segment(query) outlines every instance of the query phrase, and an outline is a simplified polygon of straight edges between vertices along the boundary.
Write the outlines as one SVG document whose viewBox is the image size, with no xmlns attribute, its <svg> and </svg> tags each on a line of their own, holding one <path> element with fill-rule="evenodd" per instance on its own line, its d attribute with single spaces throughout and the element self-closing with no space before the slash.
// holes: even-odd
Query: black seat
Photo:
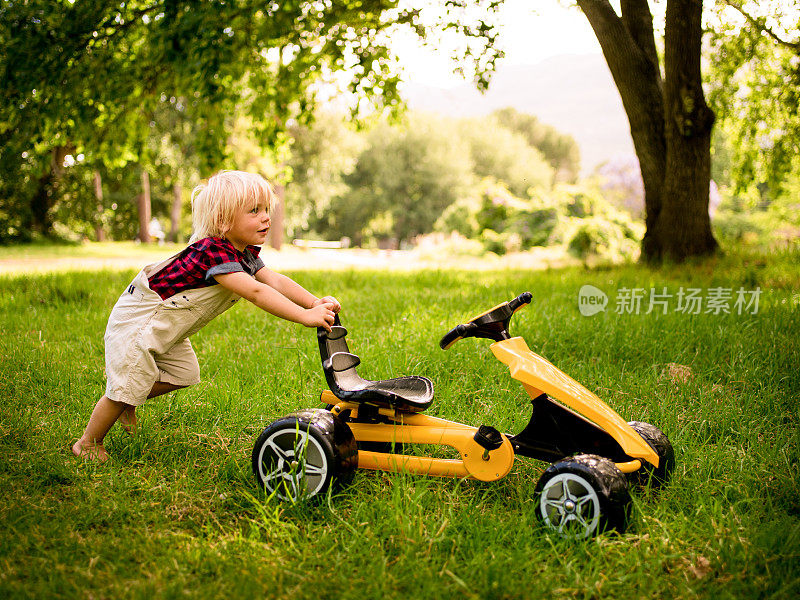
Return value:
<svg viewBox="0 0 800 600">
<path fill-rule="evenodd" d="M 368 404 L 410 412 L 422 412 L 431 405 L 433 398 L 433 384 L 428 378 L 417 376 L 409 376 L 385 380 L 373 381 L 364 379 L 357 374 L 356 368 L 360 363 L 359 357 L 350 352 L 346 340 L 347 330 L 340 324 L 338 314 L 330 333 L 322 328 L 318 328 L 318 339 L 323 369 L 328 385 L 335 396 L 341 400 Z"/>
</svg>

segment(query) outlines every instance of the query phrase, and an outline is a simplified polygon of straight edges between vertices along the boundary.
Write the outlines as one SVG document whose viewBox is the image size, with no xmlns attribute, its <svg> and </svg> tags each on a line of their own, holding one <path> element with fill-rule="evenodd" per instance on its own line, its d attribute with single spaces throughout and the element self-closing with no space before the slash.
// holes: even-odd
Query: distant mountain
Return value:
<svg viewBox="0 0 800 600">
<path fill-rule="evenodd" d="M 609 70 L 602 55 L 563 55 L 550 58 L 534 65 L 500 67 L 493 77 L 489 90 L 482 95 L 469 83 L 448 89 L 412 84 L 406 84 L 404 94 L 410 108 L 452 116 L 479 116 L 509 106 L 526 113 L 535 115 L 542 121 L 575 138 L 581 149 L 582 174 L 588 174 L 599 164 L 616 156 L 634 154 L 627 118 Z"/>
</svg>

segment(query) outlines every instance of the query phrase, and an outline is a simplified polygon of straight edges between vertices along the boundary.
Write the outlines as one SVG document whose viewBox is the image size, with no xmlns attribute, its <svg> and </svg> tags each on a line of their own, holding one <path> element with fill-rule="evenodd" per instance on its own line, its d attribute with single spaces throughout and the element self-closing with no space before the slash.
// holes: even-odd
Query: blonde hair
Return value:
<svg viewBox="0 0 800 600">
<path fill-rule="evenodd" d="M 202 183 L 195 187 L 191 196 L 193 228 L 193 234 L 190 239 L 190 244 L 206 237 L 223 237 L 232 225 L 236 212 L 242 208 L 252 208 L 262 201 L 266 201 L 268 211 L 272 210 L 276 202 L 274 191 L 268 181 L 258 174 L 239 171 L 223 170 L 209 178 L 206 183 Z"/>
</svg>

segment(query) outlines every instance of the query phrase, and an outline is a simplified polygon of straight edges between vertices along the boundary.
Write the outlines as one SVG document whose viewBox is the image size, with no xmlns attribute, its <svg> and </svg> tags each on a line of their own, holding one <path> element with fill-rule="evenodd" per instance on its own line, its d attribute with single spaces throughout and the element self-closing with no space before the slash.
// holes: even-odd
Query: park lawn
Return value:
<svg viewBox="0 0 800 600">
<path fill-rule="evenodd" d="M 106 443 L 115 460 L 101 466 L 72 458 L 67 446 L 78 437 L 104 384 L 102 335 L 111 305 L 135 272 L 79 272 L 0 277 L 0 453 L 0 597 L 65 598 L 275 597 L 296 598 L 598 598 L 788 598 L 800 595 L 800 479 L 798 475 L 800 406 L 800 253 L 731 257 L 654 270 L 639 266 L 538 271 L 297 272 L 301 285 L 340 298 L 351 348 L 362 357 L 361 375 L 374 378 L 420 373 L 435 381 L 436 399 L 430 414 L 517 433 L 531 415 L 525 393 L 491 354 L 485 340 L 466 340 L 443 352 L 437 342 L 449 328 L 521 292 L 533 291 L 533 303 L 514 317 L 511 333 L 525 337 L 529 346 L 601 396 L 626 419 L 652 422 L 667 432 L 676 449 L 677 469 L 665 490 L 635 492 L 636 520 L 630 532 L 582 542 L 560 540 L 536 524 L 533 490 L 544 463 L 520 459 L 508 477 L 494 484 L 358 471 L 351 486 L 315 505 L 288 506 L 265 499 L 254 484 L 249 459 L 255 438 L 268 422 L 295 409 L 318 406 L 324 384 L 314 332 L 240 304 L 193 337 L 204 379 L 198 386 L 150 401 L 139 411 L 140 431 L 131 438 L 115 426 Z M 683 314 L 676 310 L 677 294 L 692 288 L 703 296 L 761 289 L 758 308 L 728 304 L 730 313 Z M 653 289 L 669 300 L 668 310 L 617 312 L 630 289 Z M 589 283 L 609 296 L 607 311 L 586 318 L 578 311 L 578 290 Z"/>
<path fill-rule="evenodd" d="M 124 258 L 137 257 L 158 259 L 163 256 L 168 256 L 183 249 L 187 245 L 170 243 L 158 244 L 142 244 L 134 241 L 126 242 L 103 242 L 78 243 L 55 246 L 50 243 L 42 243 L 18 245 L 0 246 L 0 260 L 48 259 L 57 258 Z"/>
</svg>

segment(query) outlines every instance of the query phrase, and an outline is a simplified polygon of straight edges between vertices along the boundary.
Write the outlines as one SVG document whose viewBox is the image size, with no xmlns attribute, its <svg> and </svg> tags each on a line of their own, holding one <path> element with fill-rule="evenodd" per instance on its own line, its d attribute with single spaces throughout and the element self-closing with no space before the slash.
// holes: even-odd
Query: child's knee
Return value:
<svg viewBox="0 0 800 600">
<path fill-rule="evenodd" d="M 126 410 L 130 407 L 132 407 L 132 405 L 120 400 L 110 398 L 107 394 L 100 400 L 104 400 L 110 403 L 111 406 L 118 410 Z"/>
</svg>

